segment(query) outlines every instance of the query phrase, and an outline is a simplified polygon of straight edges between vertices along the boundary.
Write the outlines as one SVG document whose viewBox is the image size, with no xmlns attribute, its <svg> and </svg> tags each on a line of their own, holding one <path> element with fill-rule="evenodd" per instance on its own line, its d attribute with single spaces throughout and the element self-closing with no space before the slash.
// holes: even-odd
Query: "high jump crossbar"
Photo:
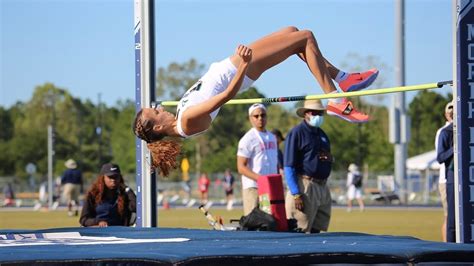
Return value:
<svg viewBox="0 0 474 266">
<path fill-rule="evenodd" d="M 285 102 L 299 101 L 321 99 L 349 97 L 364 96 L 371 95 L 392 93 L 409 91 L 430 89 L 441 88 L 446 85 L 452 85 L 452 80 L 448 80 L 450 81 L 445 81 L 415 85 L 375 89 L 362 91 L 339 93 L 314 95 L 298 96 L 275 97 L 273 98 L 261 98 L 239 99 L 234 99 L 227 102 L 226 104 L 245 104 L 262 103 Z M 159 101 L 154 102 L 163 106 L 176 106 L 180 101 Z"/>
</svg>

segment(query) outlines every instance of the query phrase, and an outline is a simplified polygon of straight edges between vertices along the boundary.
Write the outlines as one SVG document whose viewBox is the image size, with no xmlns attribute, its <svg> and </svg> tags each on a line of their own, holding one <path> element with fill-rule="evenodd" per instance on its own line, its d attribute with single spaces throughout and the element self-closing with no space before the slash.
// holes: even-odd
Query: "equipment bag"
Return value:
<svg viewBox="0 0 474 266">
<path fill-rule="evenodd" d="M 240 230 L 249 231 L 277 231 L 277 222 L 273 216 L 263 211 L 257 207 L 252 210 L 252 212 L 246 216 L 242 216 L 239 222 Z"/>
</svg>

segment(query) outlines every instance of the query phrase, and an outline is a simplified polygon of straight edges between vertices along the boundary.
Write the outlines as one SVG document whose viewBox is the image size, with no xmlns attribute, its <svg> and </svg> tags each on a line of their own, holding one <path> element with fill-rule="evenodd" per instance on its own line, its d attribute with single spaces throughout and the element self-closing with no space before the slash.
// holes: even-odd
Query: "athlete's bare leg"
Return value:
<svg viewBox="0 0 474 266">
<path fill-rule="evenodd" d="M 301 54 L 313 75 L 321 86 L 326 94 L 337 90 L 333 83 L 329 70 L 326 65 L 326 61 L 322 55 L 315 39 L 311 31 L 304 30 L 302 31 L 291 31 L 287 33 L 277 33 L 263 38 L 249 45 L 252 50 L 253 56 L 249 67 L 246 74 L 252 79 L 256 80 L 262 73 L 285 60 L 290 56 L 296 54 Z M 236 58 L 234 56 L 230 59 L 235 63 Z"/>
<path fill-rule="evenodd" d="M 266 36 L 260 39 L 260 40 L 275 36 L 276 35 L 294 32 L 299 31 L 299 29 L 293 26 L 289 26 L 281 29 Z M 340 70 L 333 65 L 326 59 L 324 58 L 327 67 L 330 75 L 333 80 L 335 79 Z M 297 53 L 298 57 L 306 63 L 306 59 L 304 55 L 304 53 Z"/>
</svg>

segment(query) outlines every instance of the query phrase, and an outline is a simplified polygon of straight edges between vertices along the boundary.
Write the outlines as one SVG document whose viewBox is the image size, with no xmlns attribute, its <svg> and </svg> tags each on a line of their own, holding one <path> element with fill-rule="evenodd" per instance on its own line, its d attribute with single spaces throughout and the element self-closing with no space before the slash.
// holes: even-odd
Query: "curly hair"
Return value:
<svg viewBox="0 0 474 266">
<path fill-rule="evenodd" d="M 100 175 L 91 186 L 90 190 L 89 188 L 88 194 L 92 195 L 94 197 L 96 205 L 97 204 L 101 204 L 105 199 L 105 191 L 107 188 L 104 180 L 105 176 L 104 175 Z M 120 217 L 124 217 L 123 216 L 125 212 L 125 200 L 126 195 L 125 190 L 126 187 L 124 183 L 123 177 L 120 175 L 120 177 L 117 190 L 118 192 L 118 196 L 117 207 Z"/>
<path fill-rule="evenodd" d="M 166 136 L 153 131 L 153 125 L 152 121 L 148 120 L 144 120 L 142 117 L 142 109 L 136 115 L 133 126 L 133 130 L 135 135 L 141 139 L 147 142 L 147 146 L 151 153 L 152 157 L 152 168 L 158 168 L 159 172 L 164 176 L 168 176 L 171 170 L 177 168 L 178 166 L 177 158 L 181 151 L 181 147 L 179 141 L 171 139 L 167 140 L 161 140 Z"/>
<path fill-rule="evenodd" d="M 171 140 L 165 140 L 152 142 L 147 144 L 147 146 L 150 151 L 152 155 L 152 163 L 153 167 L 158 168 L 160 173 L 164 176 L 168 176 L 171 170 L 178 167 L 177 157 L 178 157 L 181 151 L 181 146 L 179 142 L 175 140 L 169 139 Z"/>
</svg>

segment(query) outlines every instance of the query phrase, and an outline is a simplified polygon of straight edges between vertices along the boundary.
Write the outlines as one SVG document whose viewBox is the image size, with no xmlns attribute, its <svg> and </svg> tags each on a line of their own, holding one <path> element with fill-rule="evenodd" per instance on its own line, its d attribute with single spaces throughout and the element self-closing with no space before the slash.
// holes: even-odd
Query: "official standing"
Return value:
<svg viewBox="0 0 474 266">
<path fill-rule="evenodd" d="M 331 197 L 329 188 L 327 185 L 327 180 L 330 174 L 333 160 L 330 148 L 330 142 L 328 137 L 320 127 L 323 123 L 326 109 L 320 100 L 306 100 L 303 108 L 298 108 L 296 114 L 304 120 L 292 129 L 287 135 L 286 140 L 284 159 L 284 168 L 285 176 L 289 189 L 286 199 L 286 212 L 289 219 L 293 218 L 297 220 L 297 227 L 302 231 L 306 233 L 318 233 L 321 231 L 327 231 L 331 215 Z"/>
<path fill-rule="evenodd" d="M 68 216 L 78 215 L 79 203 L 79 196 L 81 192 L 82 194 L 83 188 L 83 181 L 82 172 L 77 168 L 77 164 L 75 160 L 70 159 L 65 162 L 66 170 L 61 177 L 61 183 L 63 187 L 63 196 L 67 203 L 68 209 Z"/>
</svg>

